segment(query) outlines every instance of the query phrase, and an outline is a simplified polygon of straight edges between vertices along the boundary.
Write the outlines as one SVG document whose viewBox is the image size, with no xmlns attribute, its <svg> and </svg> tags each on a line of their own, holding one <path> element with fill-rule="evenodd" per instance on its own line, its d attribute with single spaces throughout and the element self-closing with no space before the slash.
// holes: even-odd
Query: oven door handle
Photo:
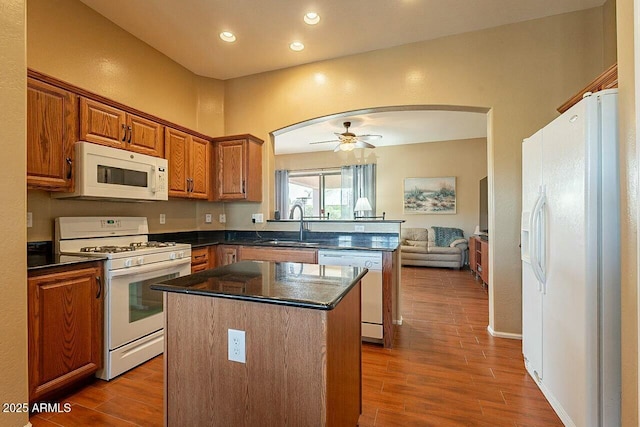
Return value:
<svg viewBox="0 0 640 427">
<path fill-rule="evenodd" d="M 110 277 L 118 277 L 136 274 L 140 274 L 155 271 L 160 271 L 179 266 L 192 263 L 190 257 L 186 258 L 179 259 L 158 263 L 151 264 L 147 266 L 138 266 L 126 268 L 119 270 L 114 270 L 109 272 Z"/>
</svg>

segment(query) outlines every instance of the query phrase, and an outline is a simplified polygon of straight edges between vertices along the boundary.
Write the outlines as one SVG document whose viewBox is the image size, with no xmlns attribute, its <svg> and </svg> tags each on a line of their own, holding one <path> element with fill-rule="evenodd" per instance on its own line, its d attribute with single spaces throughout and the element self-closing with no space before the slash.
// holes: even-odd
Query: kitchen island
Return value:
<svg viewBox="0 0 640 427">
<path fill-rule="evenodd" d="M 361 409 L 360 280 L 368 270 L 346 267 L 320 266 L 316 264 L 282 263 L 245 261 L 158 283 L 151 288 L 165 292 L 165 425 L 253 426 L 257 425 L 324 426 L 356 426 Z M 232 331 L 244 332 L 239 339 L 245 342 L 237 346 L 238 335 Z M 245 362 L 231 361 L 232 357 Z"/>
</svg>

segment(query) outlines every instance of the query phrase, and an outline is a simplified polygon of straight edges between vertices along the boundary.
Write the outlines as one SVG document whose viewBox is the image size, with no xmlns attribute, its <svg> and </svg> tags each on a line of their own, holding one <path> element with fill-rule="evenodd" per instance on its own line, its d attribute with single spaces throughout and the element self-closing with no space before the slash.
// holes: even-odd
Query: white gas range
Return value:
<svg viewBox="0 0 640 427">
<path fill-rule="evenodd" d="M 62 217 L 55 220 L 55 247 L 58 254 L 105 257 L 104 358 L 104 367 L 96 374 L 100 379 L 109 380 L 163 352 L 164 346 L 164 320 L 162 292 L 150 290 L 151 285 L 163 280 L 190 274 L 191 248 L 189 244 L 166 242 L 148 242 L 148 225 L 146 217 Z"/>
</svg>

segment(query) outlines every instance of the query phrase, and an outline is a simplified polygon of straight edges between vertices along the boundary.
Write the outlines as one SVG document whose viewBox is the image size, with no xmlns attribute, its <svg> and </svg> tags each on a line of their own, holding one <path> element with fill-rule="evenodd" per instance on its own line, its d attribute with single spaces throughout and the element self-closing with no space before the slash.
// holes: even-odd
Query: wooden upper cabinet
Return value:
<svg viewBox="0 0 640 427">
<path fill-rule="evenodd" d="M 165 154 L 168 161 L 169 173 L 169 196 L 176 197 L 204 199 L 208 199 L 209 195 L 210 167 L 210 143 L 206 140 L 194 136 L 178 130 L 166 127 L 165 132 Z"/>
<path fill-rule="evenodd" d="M 80 139 L 86 141 L 118 148 L 158 157 L 162 157 L 164 148 L 163 137 L 163 128 L 160 124 L 148 119 L 128 113 L 119 109 L 81 96 L 80 101 Z"/>
<path fill-rule="evenodd" d="M 127 129 L 129 133 L 127 140 L 129 150 L 152 156 L 163 157 L 164 153 L 163 127 L 158 123 L 148 119 L 127 113 Z"/>
<path fill-rule="evenodd" d="M 262 147 L 263 141 L 250 135 L 243 135 L 231 137 L 216 138 L 212 140 L 214 144 L 214 153 L 215 172 L 212 184 L 212 201 L 234 201 L 239 200 L 257 202 L 262 202 Z"/>
<path fill-rule="evenodd" d="M 31 402 L 43 399 L 80 380 L 91 376 L 102 367 L 104 289 L 102 283 L 102 266 L 98 263 L 94 263 L 82 268 L 56 268 L 52 271 L 46 270 L 28 278 L 28 296 L 29 398 Z"/>
<path fill-rule="evenodd" d="M 618 74 L 617 63 L 615 63 L 606 70 L 594 80 L 567 101 L 556 110 L 563 114 L 566 111 L 582 99 L 584 95 L 588 92 L 594 93 L 602 90 L 616 88 L 618 87 Z"/>
<path fill-rule="evenodd" d="M 73 191 L 74 144 L 78 138 L 78 99 L 76 95 L 67 91 L 28 77 L 27 92 L 27 182 L 28 188 L 35 188 L 53 191 Z"/>
<path fill-rule="evenodd" d="M 80 97 L 80 139 L 84 141 L 120 148 L 126 148 L 126 139 L 127 135 L 126 122 L 126 113 L 123 111 L 87 98 Z"/>
</svg>

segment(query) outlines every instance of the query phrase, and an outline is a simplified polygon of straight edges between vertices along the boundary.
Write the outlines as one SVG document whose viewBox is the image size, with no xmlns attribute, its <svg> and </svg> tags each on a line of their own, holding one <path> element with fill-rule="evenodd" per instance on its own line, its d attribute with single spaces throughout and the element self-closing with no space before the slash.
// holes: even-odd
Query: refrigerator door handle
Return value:
<svg viewBox="0 0 640 427">
<path fill-rule="evenodd" d="M 544 269 L 545 248 L 544 235 L 545 232 L 543 210 L 546 200 L 544 189 L 540 188 L 540 193 L 535 203 L 531 214 L 530 233 L 530 256 L 532 269 L 538 281 L 538 290 L 546 293 L 544 287 L 546 280 Z"/>
</svg>

